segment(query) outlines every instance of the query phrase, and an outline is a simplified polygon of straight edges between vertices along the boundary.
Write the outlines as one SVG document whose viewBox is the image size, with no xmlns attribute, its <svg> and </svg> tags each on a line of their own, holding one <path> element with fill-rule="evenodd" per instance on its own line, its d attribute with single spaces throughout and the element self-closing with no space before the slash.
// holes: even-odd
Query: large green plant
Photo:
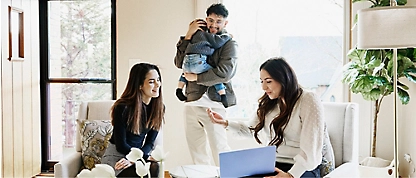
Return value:
<svg viewBox="0 0 416 178">
<path fill-rule="evenodd" d="M 348 84 L 351 91 L 357 94 L 361 94 L 365 100 L 375 101 L 373 125 L 371 156 L 376 157 L 376 139 L 378 114 L 380 110 L 380 106 L 384 97 L 390 95 L 393 91 L 393 50 L 388 49 L 372 50 L 351 49 L 348 54 L 350 61 L 344 67 L 342 82 Z M 397 76 L 398 80 L 397 85 L 398 97 L 402 104 L 408 104 L 410 100 L 410 94 L 406 91 L 410 88 L 400 81 L 401 78 L 406 78 L 410 81 L 416 83 L 416 69 L 415 65 L 416 59 L 416 49 L 412 48 L 406 49 L 398 49 L 398 67 Z M 375 0 L 353 0 L 353 2 L 368 1 L 372 2 L 374 4 L 370 7 L 390 6 L 390 0 L 383 0 L 379 1 Z M 400 0 L 396 2 L 399 5 L 403 5 L 408 2 L 405 0 Z"/>
</svg>

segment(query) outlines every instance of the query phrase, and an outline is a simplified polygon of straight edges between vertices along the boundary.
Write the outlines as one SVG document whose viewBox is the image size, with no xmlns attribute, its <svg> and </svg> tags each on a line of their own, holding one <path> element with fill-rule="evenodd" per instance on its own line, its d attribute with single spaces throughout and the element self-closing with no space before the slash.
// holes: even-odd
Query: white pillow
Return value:
<svg viewBox="0 0 416 178">
<path fill-rule="evenodd" d="M 325 123 L 324 134 L 325 134 L 324 139 L 324 143 L 322 153 L 323 156 L 320 168 L 321 177 L 323 177 L 328 174 L 335 169 L 335 161 L 333 148 L 331 143 L 330 140 L 326 125 Z"/>
</svg>

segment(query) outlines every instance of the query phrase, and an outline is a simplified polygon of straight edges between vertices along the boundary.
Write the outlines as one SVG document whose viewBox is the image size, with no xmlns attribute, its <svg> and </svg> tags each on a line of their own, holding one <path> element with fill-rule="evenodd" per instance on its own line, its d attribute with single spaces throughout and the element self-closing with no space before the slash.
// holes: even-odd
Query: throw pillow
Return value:
<svg viewBox="0 0 416 178">
<path fill-rule="evenodd" d="M 101 164 L 101 159 L 108 145 L 109 140 L 111 137 L 113 131 L 113 127 L 110 120 L 85 120 L 79 121 L 77 120 L 79 128 L 81 139 L 81 154 L 83 163 L 85 168 L 90 169 L 90 170 L 95 167 L 95 164 Z"/>
<path fill-rule="evenodd" d="M 322 152 L 323 158 L 322 156 L 322 161 L 320 167 L 321 178 L 328 174 L 335 169 L 335 161 L 333 148 L 327 131 L 326 125 L 325 124 L 324 133 L 324 143 Z"/>
</svg>

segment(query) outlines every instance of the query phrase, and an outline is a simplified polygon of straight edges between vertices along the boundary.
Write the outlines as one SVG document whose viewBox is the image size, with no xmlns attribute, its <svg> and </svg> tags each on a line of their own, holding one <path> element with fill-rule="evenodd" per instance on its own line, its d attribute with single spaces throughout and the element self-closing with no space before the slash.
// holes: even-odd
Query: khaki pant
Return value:
<svg viewBox="0 0 416 178">
<path fill-rule="evenodd" d="M 230 151 L 230 148 L 227 141 L 227 137 L 226 132 L 223 126 L 219 124 L 212 123 L 206 111 L 207 107 L 195 106 L 185 106 L 184 112 L 185 118 L 185 132 L 187 140 L 189 150 L 194 163 L 195 164 L 211 165 L 211 157 L 208 150 L 211 150 L 213 160 L 216 166 L 219 166 L 219 152 Z M 213 111 L 217 112 L 225 117 L 227 111 L 223 108 L 212 108 Z"/>
</svg>

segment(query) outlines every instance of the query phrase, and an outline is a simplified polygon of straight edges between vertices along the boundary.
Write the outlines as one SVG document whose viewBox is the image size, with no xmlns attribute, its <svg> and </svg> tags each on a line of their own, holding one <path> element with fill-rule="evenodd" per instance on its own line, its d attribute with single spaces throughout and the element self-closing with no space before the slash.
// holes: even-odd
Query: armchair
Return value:
<svg viewBox="0 0 416 178">
<path fill-rule="evenodd" d="M 354 103 L 343 103 L 327 102 L 323 102 L 325 116 L 328 132 L 333 149 L 334 153 L 335 163 L 335 170 L 324 177 L 336 177 L 343 176 L 347 177 L 352 175 L 348 175 L 350 164 L 358 164 L 358 104 Z"/>
<path fill-rule="evenodd" d="M 83 164 L 81 156 L 81 137 L 77 126 L 76 133 L 76 144 L 75 146 L 76 152 L 64 158 L 54 165 L 54 177 L 59 178 L 71 178 L 77 176 Z M 115 100 L 103 100 L 101 101 L 86 101 L 81 103 L 78 114 L 78 120 L 111 120 L 110 114 L 110 110 Z M 155 145 L 162 145 L 163 141 L 163 130 L 161 129 L 156 140 Z"/>
</svg>

